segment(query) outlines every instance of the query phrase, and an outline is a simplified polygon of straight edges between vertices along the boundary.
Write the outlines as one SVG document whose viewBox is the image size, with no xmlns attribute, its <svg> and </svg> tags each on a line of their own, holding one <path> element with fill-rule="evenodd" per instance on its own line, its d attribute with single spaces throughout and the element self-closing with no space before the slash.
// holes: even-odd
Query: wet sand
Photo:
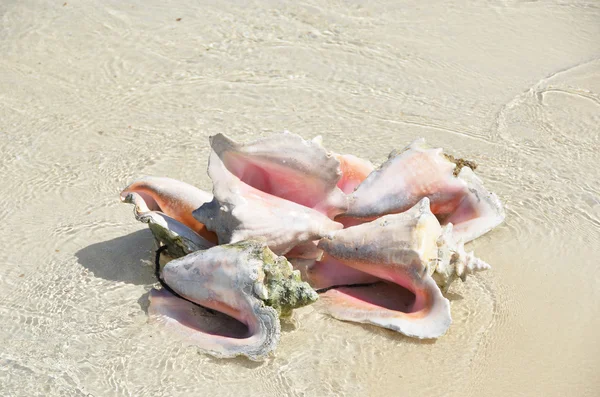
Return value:
<svg viewBox="0 0 600 397">
<path fill-rule="evenodd" d="M 168 396 L 198 395 L 415 396 L 595 396 L 600 394 L 598 327 L 600 323 L 600 173 L 597 169 L 600 149 L 600 3 L 591 0 L 471 2 L 333 2 L 205 2 L 179 1 L 175 6 L 162 2 L 83 1 L 5 1 L 0 4 L 0 169 L 2 180 L 0 214 L 5 253 L 0 264 L 0 383 L 4 396 Z M 494 268 L 450 288 L 453 322 L 448 333 L 437 341 L 419 342 L 382 329 L 337 321 L 325 315 L 318 304 L 297 311 L 295 325 L 286 325 L 275 358 L 261 364 L 242 359 L 219 360 L 199 353 L 147 321 L 147 295 L 154 282 L 152 267 L 154 243 L 148 230 L 134 220 L 131 207 L 118 202 L 118 191 L 139 175 L 161 175 L 180 179 L 210 190 L 206 167 L 209 135 L 221 132 L 246 140 L 286 129 L 308 138 L 322 134 L 325 146 L 337 152 L 355 154 L 380 164 L 390 151 L 421 137 L 455 155 L 477 161 L 480 178 L 506 203 L 507 221 L 469 246 Z"/>
</svg>

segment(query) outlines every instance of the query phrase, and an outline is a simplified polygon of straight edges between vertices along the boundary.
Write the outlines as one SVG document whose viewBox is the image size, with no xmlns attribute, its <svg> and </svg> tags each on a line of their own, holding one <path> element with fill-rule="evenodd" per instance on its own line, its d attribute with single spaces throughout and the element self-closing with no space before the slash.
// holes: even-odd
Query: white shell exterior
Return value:
<svg viewBox="0 0 600 397">
<path fill-rule="evenodd" d="M 400 214 L 388 215 L 367 223 L 335 232 L 328 238 L 321 240 L 318 247 L 345 265 L 377 277 L 387 282 L 399 285 L 415 294 L 415 302 L 408 312 L 392 310 L 351 298 L 345 299 L 342 289 L 334 289 L 327 291 L 323 297 L 328 304 L 328 311 L 335 317 L 343 320 L 368 323 L 391 329 L 409 336 L 419 338 L 436 338 L 444 334 L 451 324 L 450 304 L 427 271 L 437 259 L 437 240 L 441 232 L 441 228 L 437 220 L 429 209 L 429 200 L 426 198 L 408 211 Z"/>
<path fill-rule="evenodd" d="M 248 246 L 242 245 L 238 246 L 222 245 L 203 251 L 198 251 L 170 262 L 164 267 L 162 275 L 165 283 L 177 293 L 190 301 L 222 313 L 234 318 L 248 327 L 248 334 L 241 338 L 230 338 L 198 333 L 194 336 L 199 347 L 214 355 L 221 357 L 231 357 L 243 355 L 255 360 L 265 359 L 277 346 L 281 333 L 279 317 L 275 309 L 264 304 L 265 289 L 262 285 L 265 277 L 262 260 L 254 255 L 253 249 L 261 243 Z M 262 292 L 257 295 L 257 290 Z"/>
<path fill-rule="evenodd" d="M 325 214 L 331 218 L 346 211 L 348 206 L 346 197 L 337 185 L 341 176 L 340 163 L 333 154 L 327 151 L 318 142 L 305 140 L 298 135 L 287 132 L 270 136 L 250 143 L 238 143 L 220 133 L 210 138 L 211 147 L 223 162 L 226 168 L 241 180 L 251 186 L 270 194 L 314 209 Z"/>
<path fill-rule="evenodd" d="M 203 205 L 193 212 L 194 217 L 209 229 L 217 234 L 220 244 L 227 243 L 233 243 L 249 239 L 265 239 L 270 249 L 278 255 L 283 255 L 295 246 L 310 241 L 319 239 L 332 231 L 340 229 L 344 226 L 333 221 L 326 216 L 310 208 L 260 191 L 246 184 L 228 170 L 216 153 L 212 152 L 210 157 L 208 172 L 214 184 L 213 192 L 214 196 L 212 201 Z"/>
</svg>

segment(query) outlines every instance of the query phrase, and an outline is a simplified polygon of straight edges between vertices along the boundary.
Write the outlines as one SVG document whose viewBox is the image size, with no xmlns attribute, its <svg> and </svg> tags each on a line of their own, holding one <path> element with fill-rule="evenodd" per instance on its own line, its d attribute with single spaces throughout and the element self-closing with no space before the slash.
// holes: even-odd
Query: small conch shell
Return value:
<svg viewBox="0 0 600 397">
<path fill-rule="evenodd" d="M 226 168 L 218 155 L 214 151 L 210 154 L 208 173 L 213 182 L 213 191 L 214 197 L 212 201 L 203 205 L 193 212 L 194 217 L 209 229 L 217 234 L 219 243 L 231 243 L 251 239 L 264 239 L 272 251 L 281 256 L 300 244 L 319 239 L 332 231 L 341 229 L 343 225 L 333 221 L 323 214 L 311 208 L 269 194 L 255 188 L 243 182 Z"/>
<path fill-rule="evenodd" d="M 134 204 L 134 216 L 139 222 L 147 223 L 155 238 L 159 245 L 166 245 L 168 255 L 172 258 L 178 258 L 195 251 L 207 249 L 215 244 L 205 239 L 188 227 L 180 222 L 158 211 L 151 211 L 141 196 L 137 193 L 129 193 L 122 202 Z"/>
<path fill-rule="evenodd" d="M 192 211 L 204 204 L 212 199 L 212 195 L 187 183 L 170 178 L 162 177 L 146 176 L 136 180 L 124 189 L 119 196 L 123 202 L 131 192 L 139 194 L 151 211 L 159 211 L 185 225 L 209 241 L 216 242 L 216 236 L 212 233 L 206 230 L 204 225 L 196 220 L 192 215 Z"/>
<path fill-rule="evenodd" d="M 392 152 L 388 160 L 379 169 L 372 172 L 356 189 L 349 197 L 349 210 L 343 215 L 346 219 L 358 218 L 371 219 L 384 215 L 405 211 L 427 196 L 431 201 L 431 211 L 445 224 L 451 222 L 455 225 L 455 234 L 467 242 L 485 233 L 500 224 L 504 219 L 504 211 L 500 202 L 496 195 L 487 191 L 479 180 L 467 166 L 474 163 L 444 155 L 441 149 L 435 149 L 428 146 L 423 139 L 418 139 L 399 153 Z M 457 163 L 463 168 L 458 173 Z M 346 220 L 345 225 L 351 224 Z"/>
<path fill-rule="evenodd" d="M 299 273 L 292 270 L 291 266 L 284 257 L 277 257 L 263 242 L 245 241 L 236 244 L 216 246 L 204 251 L 199 251 L 169 262 L 163 269 L 162 278 L 171 289 L 189 302 L 176 297 L 163 290 L 151 292 L 149 312 L 152 319 L 175 326 L 189 341 L 208 353 L 220 357 L 246 356 L 253 360 L 262 360 L 275 350 L 279 340 L 281 331 L 279 316 L 290 316 L 293 309 L 312 303 L 318 299 L 318 295 L 307 283 L 300 281 Z M 194 309 L 191 302 L 220 313 L 210 315 L 200 308 Z"/>
<path fill-rule="evenodd" d="M 331 218 L 346 211 L 348 206 L 346 197 L 337 185 L 341 175 L 340 163 L 333 154 L 325 150 L 321 144 L 314 141 L 308 141 L 295 134 L 286 132 L 248 143 L 238 143 L 220 133 L 210 138 L 211 147 L 223 162 L 226 168 L 243 182 L 261 191 L 314 209 L 325 214 Z"/>
</svg>

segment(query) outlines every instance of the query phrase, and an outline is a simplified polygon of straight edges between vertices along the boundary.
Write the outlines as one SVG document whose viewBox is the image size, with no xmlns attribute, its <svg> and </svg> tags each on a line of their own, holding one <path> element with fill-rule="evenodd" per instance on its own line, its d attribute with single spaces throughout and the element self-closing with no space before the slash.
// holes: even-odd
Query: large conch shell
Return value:
<svg viewBox="0 0 600 397">
<path fill-rule="evenodd" d="M 149 210 L 154 211 L 159 211 L 185 225 L 209 241 L 216 242 L 216 237 L 213 233 L 208 231 L 204 225 L 192 216 L 192 212 L 203 204 L 212 200 L 212 195 L 187 183 L 170 178 L 162 177 L 146 176 L 136 180 L 124 189 L 119 196 L 124 202 L 130 193 L 137 193 L 142 198 Z"/>
<path fill-rule="evenodd" d="M 123 202 L 133 204 L 135 217 L 139 222 L 147 223 L 155 238 L 158 246 L 166 246 L 167 254 L 172 258 L 178 258 L 199 250 L 207 249 L 215 245 L 214 243 L 205 239 L 187 226 L 159 211 L 151 211 L 142 197 L 137 193 L 130 193 L 124 198 Z"/>
<path fill-rule="evenodd" d="M 154 290 L 150 295 L 149 314 L 153 320 L 175 326 L 186 339 L 208 353 L 218 357 L 231 357 L 242 355 L 254 360 L 263 360 L 277 347 L 281 332 L 279 316 L 290 316 L 293 309 L 312 303 L 318 299 L 316 292 L 306 283 L 301 281 L 299 273 L 293 269 L 284 257 L 277 257 L 263 242 L 245 241 L 234 244 L 216 246 L 207 250 L 199 251 L 169 262 L 162 271 L 163 281 L 176 293 L 188 301 L 183 300 L 163 290 Z M 212 314 L 194 304 L 219 312 Z"/>
<path fill-rule="evenodd" d="M 428 198 L 423 198 L 417 205 L 403 213 L 384 216 L 373 221 L 338 231 L 321 240 L 318 246 L 325 251 L 326 257 L 333 258 L 336 262 L 326 261 L 322 271 L 326 272 L 325 279 L 335 286 L 322 295 L 327 304 L 327 310 L 335 317 L 343 320 L 370 323 L 394 330 L 409 336 L 420 338 L 437 338 L 445 333 L 451 322 L 449 302 L 443 297 L 435 279 L 446 289 L 451 281 L 458 277 L 465 278 L 467 274 L 489 268 L 485 263 L 464 252 L 464 248 L 453 240 L 451 227 L 443 228 L 430 210 Z M 332 264 L 336 266 L 344 265 L 366 274 L 363 278 L 360 273 L 350 273 L 350 284 L 372 282 L 367 276 L 379 278 L 384 284 L 358 287 L 339 287 L 342 280 L 330 277 Z M 323 280 L 313 274 L 312 281 L 320 283 L 319 288 L 325 287 Z"/>
<path fill-rule="evenodd" d="M 214 151 L 210 154 L 208 173 L 213 182 L 213 200 L 203 205 L 193 212 L 194 217 L 209 229 L 217 234 L 219 243 L 233 243 L 249 239 L 264 239 L 272 251 L 279 255 L 285 254 L 294 247 L 306 242 L 319 239 L 332 231 L 341 229 L 343 225 L 333 221 L 323 214 L 313 209 L 279 197 L 261 191 L 243 182 L 226 168 L 219 156 Z"/>
<path fill-rule="evenodd" d="M 316 141 L 308 141 L 295 134 L 285 132 L 248 143 L 237 143 L 221 133 L 210 137 L 211 147 L 229 171 L 243 182 L 261 191 L 314 209 L 325 214 L 331 218 L 346 211 L 348 206 L 346 197 L 337 186 L 341 176 L 340 163 L 333 154 L 327 151 Z"/>
<path fill-rule="evenodd" d="M 467 242 L 482 235 L 501 223 L 505 217 L 504 209 L 497 196 L 484 188 L 481 182 L 468 167 L 472 163 L 455 159 L 442 153 L 442 149 L 435 149 L 428 146 L 423 139 L 417 139 L 400 153 L 392 152 L 388 160 L 377 170 L 371 173 L 356 189 L 349 197 L 349 210 L 344 214 L 345 218 L 362 218 L 368 221 L 383 215 L 406 211 L 424 197 L 431 199 L 431 210 L 444 224 L 453 222 L 455 236 Z M 346 225 L 351 224 L 346 220 L 340 220 Z M 462 167 L 464 162 L 467 166 Z"/>
</svg>

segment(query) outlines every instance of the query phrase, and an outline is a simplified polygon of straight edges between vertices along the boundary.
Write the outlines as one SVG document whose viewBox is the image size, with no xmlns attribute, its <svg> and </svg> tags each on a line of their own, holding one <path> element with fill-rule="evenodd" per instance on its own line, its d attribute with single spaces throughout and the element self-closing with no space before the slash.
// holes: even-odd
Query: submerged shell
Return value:
<svg viewBox="0 0 600 397">
<path fill-rule="evenodd" d="M 296 134 L 285 133 L 273 135 L 250 143 L 238 143 L 220 133 L 210 138 L 211 147 L 223 162 L 226 168 L 243 182 L 261 191 L 317 210 L 332 218 L 348 209 L 347 198 L 337 186 L 341 174 L 339 161 L 315 141 L 306 141 Z"/>
<path fill-rule="evenodd" d="M 137 220 L 144 223 L 147 223 L 159 245 L 163 245 L 167 246 L 167 254 L 172 258 L 178 258 L 195 251 L 207 249 L 215 244 L 205 239 L 185 225 L 178 221 L 158 211 L 151 211 L 142 197 L 136 193 L 129 193 L 122 202 L 134 204 L 134 214 Z"/>
<path fill-rule="evenodd" d="M 441 292 L 431 277 L 426 277 L 413 284 L 405 290 L 399 289 L 392 283 L 381 283 L 358 287 L 342 287 L 329 290 L 320 296 L 328 313 L 339 320 L 369 324 L 393 330 L 407 336 L 422 339 L 431 339 L 443 336 L 448 329 L 452 321 L 449 301 L 443 297 Z M 418 306 L 412 300 L 412 294 L 423 303 Z"/>
<path fill-rule="evenodd" d="M 233 243 L 249 239 L 265 239 L 270 249 L 279 255 L 283 255 L 295 246 L 310 241 L 319 239 L 334 230 L 340 230 L 343 226 L 313 209 L 263 192 L 243 182 L 226 168 L 218 155 L 213 150 L 209 160 L 208 173 L 213 182 L 213 200 L 194 211 L 193 216 L 217 234 L 219 243 Z"/>
<path fill-rule="evenodd" d="M 155 293 L 151 305 L 151 313 L 170 324 L 176 325 L 190 341 L 209 353 L 221 357 L 231 357 L 243 355 L 255 360 L 262 360 L 276 348 L 280 335 L 279 314 L 289 315 L 292 309 L 312 303 L 318 299 L 318 295 L 305 283 L 299 280 L 299 274 L 291 270 L 291 265 L 282 257 L 278 257 L 271 252 L 264 243 L 253 241 L 246 241 L 235 244 L 216 246 L 204 251 L 199 251 L 168 263 L 163 270 L 163 281 L 178 294 L 188 300 L 202 306 L 216 311 L 237 320 L 240 331 L 233 336 L 229 334 L 223 335 L 207 331 L 219 328 L 215 325 L 205 326 L 198 326 L 199 318 L 190 311 L 193 305 L 175 301 L 173 297 L 165 293 Z M 229 323 L 234 324 L 233 320 L 226 318 Z"/>
<path fill-rule="evenodd" d="M 468 167 L 464 167 L 458 177 L 454 176 L 456 164 L 443 155 L 442 149 L 435 149 L 428 146 L 423 139 L 418 139 L 398 154 L 393 152 L 388 160 L 377 170 L 371 173 L 349 198 L 349 208 L 344 218 L 363 218 L 370 219 L 385 215 L 405 211 L 427 196 L 431 201 L 431 210 L 445 224 L 451 222 L 455 224 L 455 229 L 466 242 L 492 229 L 503 221 L 504 215 L 501 203 L 493 193 L 488 192 Z"/>
<path fill-rule="evenodd" d="M 152 289 L 149 294 L 149 300 L 150 304 L 148 309 L 149 323 L 159 324 L 166 327 L 170 331 L 176 333 L 182 341 L 198 347 L 203 351 L 217 357 L 227 358 L 243 354 L 245 341 L 248 337 L 248 327 L 239 321 L 225 314 L 204 308 L 177 296 L 163 288 L 161 289 Z M 264 316 L 266 324 L 273 324 L 273 328 L 277 326 L 274 317 Z M 269 336 L 270 340 L 279 338 L 278 328 Z"/>
<path fill-rule="evenodd" d="M 209 241 L 216 242 L 216 236 L 212 233 L 206 230 L 205 226 L 191 215 L 194 210 L 212 199 L 212 195 L 187 183 L 170 178 L 147 176 L 138 179 L 132 183 L 121 192 L 120 197 L 123 202 L 129 194 L 136 193 L 140 195 L 148 207 L 152 211 L 159 211 L 185 225 Z"/>
</svg>

